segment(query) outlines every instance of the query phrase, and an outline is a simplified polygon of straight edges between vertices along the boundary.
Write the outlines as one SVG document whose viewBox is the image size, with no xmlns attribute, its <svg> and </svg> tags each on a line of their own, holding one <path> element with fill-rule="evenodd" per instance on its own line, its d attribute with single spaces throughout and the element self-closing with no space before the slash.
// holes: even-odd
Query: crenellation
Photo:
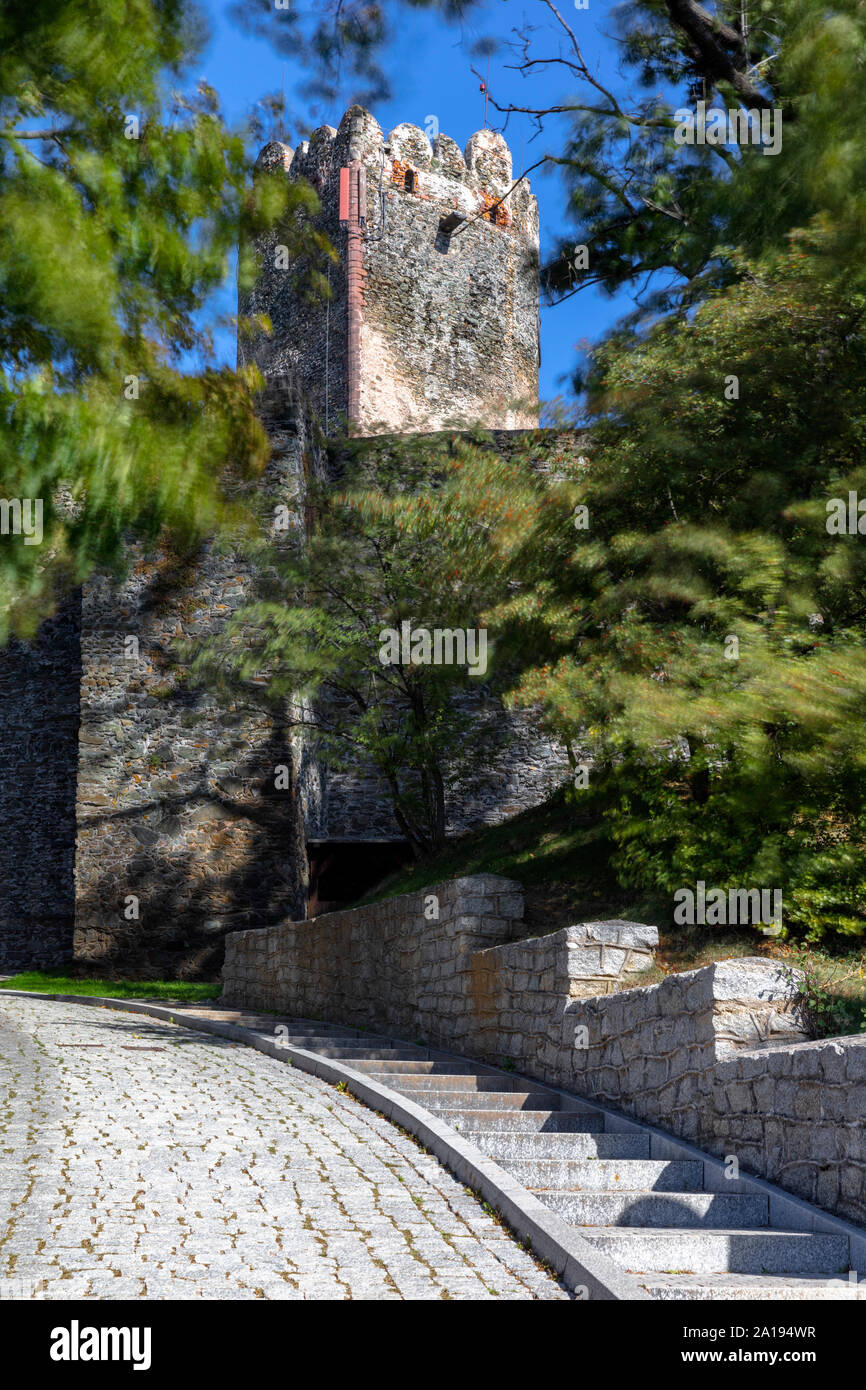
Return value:
<svg viewBox="0 0 866 1390">
<path fill-rule="evenodd" d="M 497 132 L 485 129 L 471 135 L 465 147 L 464 157 L 467 170 L 473 174 L 480 183 L 489 185 L 498 194 L 504 193 L 512 181 L 512 160 L 510 150 L 503 136 Z"/>
</svg>

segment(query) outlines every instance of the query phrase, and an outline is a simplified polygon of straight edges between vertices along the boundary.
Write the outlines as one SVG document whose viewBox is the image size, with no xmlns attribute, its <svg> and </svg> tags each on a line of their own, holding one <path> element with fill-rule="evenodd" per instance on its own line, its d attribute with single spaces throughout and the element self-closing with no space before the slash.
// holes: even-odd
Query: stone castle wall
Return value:
<svg viewBox="0 0 866 1390">
<path fill-rule="evenodd" d="M 85 586 L 81 630 L 82 669 L 77 807 L 78 839 L 75 873 L 75 957 L 104 969 L 180 976 L 214 972 L 222 960 L 222 939 L 228 930 L 304 914 L 306 865 L 297 796 L 297 747 L 271 710 L 232 703 L 186 687 L 182 643 L 209 635 L 249 596 L 252 577 L 236 553 L 207 546 L 190 558 L 136 555 L 129 577 L 120 586 L 100 578 Z M 269 497 L 295 499 L 310 443 L 290 400 L 273 393 L 268 405 L 273 456 L 260 488 Z M 276 767 L 289 768 L 288 785 L 277 790 Z"/>
<path fill-rule="evenodd" d="M 76 830 L 75 799 L 78 747 L 80 659 L 80 594 L 67 598 L 55 617 L 43 624 L 36 638 L 28 643 L 12 640 L 0 658 L 0 758 L 3 806 L 0 840 L 0 972 L 10 973 L 27 968 L 63 967 L 71 957 L 74 908 L 73 875 Z"/>
</svg>

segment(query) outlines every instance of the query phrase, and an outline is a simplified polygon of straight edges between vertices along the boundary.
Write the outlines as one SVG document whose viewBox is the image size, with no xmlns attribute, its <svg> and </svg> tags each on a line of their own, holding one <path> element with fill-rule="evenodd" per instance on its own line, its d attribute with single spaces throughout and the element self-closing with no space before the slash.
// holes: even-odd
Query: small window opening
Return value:
<svg viewBox="0 0 866 1390">
<path fill-rule="evenodd" d="M 414 193 L 416 190 L 416 172 L 410 169 L 405 171 L 404 176 L 404 190 Z"/>
</svg>

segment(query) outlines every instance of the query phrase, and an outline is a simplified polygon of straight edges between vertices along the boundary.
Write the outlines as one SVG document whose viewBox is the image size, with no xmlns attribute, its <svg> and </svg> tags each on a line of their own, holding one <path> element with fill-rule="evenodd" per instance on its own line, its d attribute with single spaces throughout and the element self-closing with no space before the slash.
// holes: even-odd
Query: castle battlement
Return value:
<svg viewBox="0 0 866 1390">
<path fill-rule="evenodd" d="M 451 137 L 439 133 L 432 142 L 425 131 L 410 123 L 401 123 L 385 134 L 374 117 L 357 105 L 346 113 L 339 128 L 321 126 L 295 149 L 277 140 L 262 148 L 256 166 L 269 170 L 283 168 L 290 176 L 307 178 L 326 198 L 336 170 L 358 159 L 374 172 L 383 166 L 387 185 L 410 192 L 423 201 L 434 201 L 469 216 L 483 213 L 507 193 L 507 199 L 491 218 L 496 224 L 537 238 L 536 205 L 526 178 L 514 185 L 511 152 L 502 134 L 486 128 L 470 136 L 463 151 Z"/>
</svg>

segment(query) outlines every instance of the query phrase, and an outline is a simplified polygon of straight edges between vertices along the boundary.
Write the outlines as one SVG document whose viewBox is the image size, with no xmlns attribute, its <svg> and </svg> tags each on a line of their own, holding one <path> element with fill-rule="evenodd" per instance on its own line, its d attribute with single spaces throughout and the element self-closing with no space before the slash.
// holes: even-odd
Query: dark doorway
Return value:
<svg viewBox="0 0 866 1390">
<path fill-rule="evenodd" d="M 350 906 L 369 891 L 383 878 L 412 860 L 411 850 L 405 841 L 372 841 L 368 842 L 308 841 L 309 885 L 308 918 Z"/>
</svg>

